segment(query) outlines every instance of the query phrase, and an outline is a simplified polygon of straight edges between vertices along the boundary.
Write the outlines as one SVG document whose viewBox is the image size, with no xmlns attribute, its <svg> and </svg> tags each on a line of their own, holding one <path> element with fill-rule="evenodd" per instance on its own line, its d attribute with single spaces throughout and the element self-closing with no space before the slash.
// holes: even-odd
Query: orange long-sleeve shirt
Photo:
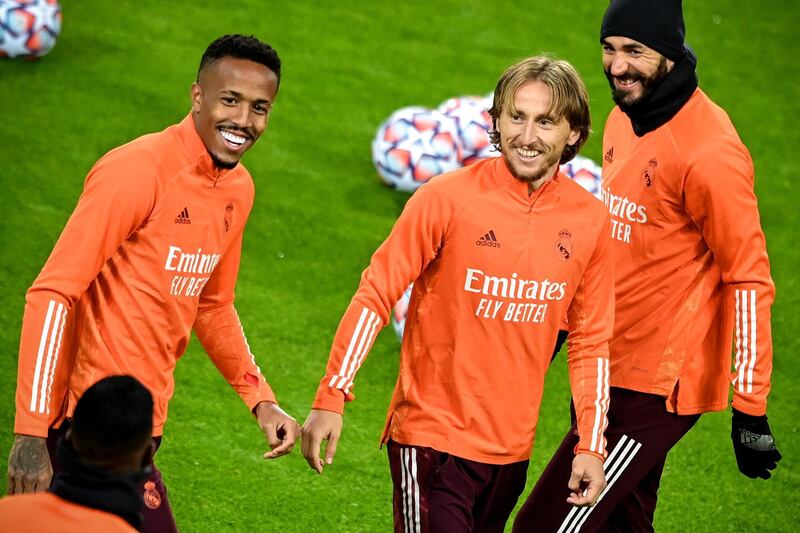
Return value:
<svg viewBox="0 0 800 533">
<path fill-rule="evenodd" d="M 611 385 L 664 396 L 669 410 L 687 415 L 726 408 L 730 383 L 734 382 L 734 407 L 751 415 L 765 414 L 772 364 L 770 310 L 775 294 L 753 186 L 754 176 L 752 161 L 726 113 L 698 89 L 678 113 L 668 123 L 641 137 L 634 135 L 629 118 L 616 107 L 607 120 L 604 137 L 603 197 L 612 215 L 611 235 L 615 260 L 616 288 L 616 322 L 611 347 Z M 731 354 L 735 329 L 735 370 L 731 376 Z"/>
<path fill-rule="evenodd" d="M 275 401 L 274 395 L 258 368 L 248 346 L 233 304 L 244 227 L 253 203 L 254 188 L 251 177 L 241 164 L 230 170 L 217 170 L 195 130 L 191 115 L 181 122 L 159 133 L 144 136 L 109 152 L 95 164 L 86 179 L 83 193 L 43 269 L 27 293 L 20 345 L 16 399 L 15 433 L 45 437 L 48 427 L 70 414 L 80 395 L 97 380 L 112 374 L 129 374 L 139 379 L 154 396 L 154 435 L 161 435 L 174 385 L 173 370 L 188 343 L 192 326 L 216 366 L 251 409 L 260 401 Z"/>
<path fill-rule="evenodd" d="M 15 495 L 0 499 L 0 531 L 19 533 L 73 533 L 78 532 L 133 533 L 137 531 L 122 518 L 114 514 L 67 501 L 52 493 L 45 493 Z"/>
<path fill-rule="evenodd" d="M 601 202 L 560 173 L 529 196 L 527 185 L 512 177 L 503 159 L 497 157 L 433 179 L 411 197 L 387 240 L 376 251 L 336 332 L 325 375 L 317 392 L 314 408 L 342 412 L 345 400 L 353 400 L 353 380 L 379 329 L 388 323 L 391 307 L 411 281 L 415 281 L 401 351 L 400 373 L 391 403 L 382 440 L 429 447 L 469 459 L 497 465 L 528 459 L 532 448 L 544 380 L 558 331 L 569 317 L 569 373 L 579 421 L 580 442 L 577 450 L 603 456 L 608 394 L 607 345 L 613 322 L 613 274 L 608 248 L 609 216 Z"/>
</svg>

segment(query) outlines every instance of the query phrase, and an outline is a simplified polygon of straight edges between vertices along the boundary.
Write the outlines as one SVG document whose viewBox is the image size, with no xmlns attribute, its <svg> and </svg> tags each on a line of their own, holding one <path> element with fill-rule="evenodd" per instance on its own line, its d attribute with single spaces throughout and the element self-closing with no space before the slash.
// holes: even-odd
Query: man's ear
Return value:
<svg viewBox="0 0 800 533">
<path fill-rule="evenodd" d="M 578 130 L 571 130 L 566 143 L 569 146 L 573 146 L 576 144 L 580 137 L 580 131 Z"/>
<path fill-rule="evenodd" d="M 148 446 L 145 448 L 142 460 L 142 468 L 147 467 L 153 462 L 153 458 L 156 450 L 156 446 L 155 441 L 151 438 L 149 441 Z"/>
<path fill-rule="evenodd" d="M 202 90 L 198 82 L 194 82 L 191 87 L 190 94 L 192 105 L 192 112 L 195 113 L 199 112 L 200 106 L 202 99 Z"/>
</svg>

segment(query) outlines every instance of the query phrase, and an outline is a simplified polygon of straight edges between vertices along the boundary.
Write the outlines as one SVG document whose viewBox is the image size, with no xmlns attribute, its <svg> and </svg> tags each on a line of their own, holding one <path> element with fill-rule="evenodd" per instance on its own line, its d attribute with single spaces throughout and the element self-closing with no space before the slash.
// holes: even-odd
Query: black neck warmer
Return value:
<svg viewBox="0 0 800 533">
<path fill-rule="evenodd" d="M 690 98 L 698 86 L 696 71 L 697 59 L 692 49 L 686 46 L 686 53 L 683 58 L 677 62 L 661 83 L 656 86 L 640 101 L 624 111 L 631 121 L 635 134 L 640 137 L 658 128 L 672 119 Z"/>
<path fill-rule="evenodd" d="M 62 467 L 62 472 L 57 474 L 49 491 L 70 502 L 118 515 L 138 531 L 141 527 L 143 518 L 142 512 L 143 500 L 139 486 L 149 475 L 147 469 L 129 474 L 115 474 L 94 467 L 80 460 L 68 442 L 63 438 L 58 442 L 57 454 Z"/>
</svg>

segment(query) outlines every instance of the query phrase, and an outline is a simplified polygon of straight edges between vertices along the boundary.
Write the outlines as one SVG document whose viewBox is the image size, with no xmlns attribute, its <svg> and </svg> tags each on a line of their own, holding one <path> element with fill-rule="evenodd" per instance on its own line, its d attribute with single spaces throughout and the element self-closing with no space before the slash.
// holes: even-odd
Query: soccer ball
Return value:
<svg viewBox="0 0 800 533">
<path fill-rule="evenodd" d="M 578 154 L 575 158 L 561 166 L 561 171 L 570 178 L 598 198 L 602 199 L 601 185 L 602 183 L 602 168 L 590 159 Z"/>
<path fill-rule="evenodd" d="M 53 47 L 61 29 L 62 14 L 60 6 L 57 0 L 0 0 L 0 56 L 35 58 L 40 57 L 48 53 Z"/>
<path fill-rule="evenodd" d="M 411 295 L 413 287 L 413 282 L 404 292 L 393 308 L 391 315 L 391 323 L 399 341 L 402 343 L 406 319 L 410 302 Z"/>
<path fill-rule="evenodd" d="M 488 111 L 491 106 L 491 101 L 479 96 L 462 96 L 449 99 L 441 104 L 438 110 L 455 121 L 463 150 L 462 165 L 467 165 L 484 158 L 499 156 L 500 152 L 493 148 L 488 132 L 492 127 L 492 121 Z"/>
<path fill-rule="evenodd" d="M 406 107 L 396 111 L 380 126 L 372 143 L 372 160 L 382 180 L 389 186 L 405 192 L 413 192 L 423 184 L 436 175 L 461 167 L 462 148 L 458 138 L 458 130 L 453 120 L 438 111 L 420 107 Z"/>
</svg>

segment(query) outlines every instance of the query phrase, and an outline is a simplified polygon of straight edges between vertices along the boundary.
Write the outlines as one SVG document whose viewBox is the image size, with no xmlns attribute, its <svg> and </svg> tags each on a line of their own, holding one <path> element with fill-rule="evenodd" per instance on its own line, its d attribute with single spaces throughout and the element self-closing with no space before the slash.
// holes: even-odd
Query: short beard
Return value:
<svg viewBox="0 0 800 533">
<path fill-rule="evenodd" d="M 550 167 L 547 163 L 541 170 L 533 174 L 524 175 L 519 173 L 506 154 L 502 151 L 502 156 L 507 167 L 514 178 L 521 182 L 531 184 L 535 183 L 545 177 Z"/>
<path fill-rule="evenodd" d="M 634 108 L 648 97 L 653 90 L 665 79 L 669 72 L 666 58 L 662 56 L 657 67 L 655 72 L 649 77 L 645 77 L 637 73 L 636 78 L 642 85 L 642 95 L 633 101 L 625 101 L 626 93 L 617 89 L 614 84 L 614 78 L 609 71 L 604 71 L 611 88 L 613 100 L 616 104 L 623 112 L 627 112 Z"/>
<path fill-rule="evenodd" d="M 239 161 L 232 162 L 228 162 L 220 160 L 215 154 L 209 151 L 209 154 L 214 164 L 218 168 L 228 170 L 235 168 L 238 165 Z"/>
</svg>

